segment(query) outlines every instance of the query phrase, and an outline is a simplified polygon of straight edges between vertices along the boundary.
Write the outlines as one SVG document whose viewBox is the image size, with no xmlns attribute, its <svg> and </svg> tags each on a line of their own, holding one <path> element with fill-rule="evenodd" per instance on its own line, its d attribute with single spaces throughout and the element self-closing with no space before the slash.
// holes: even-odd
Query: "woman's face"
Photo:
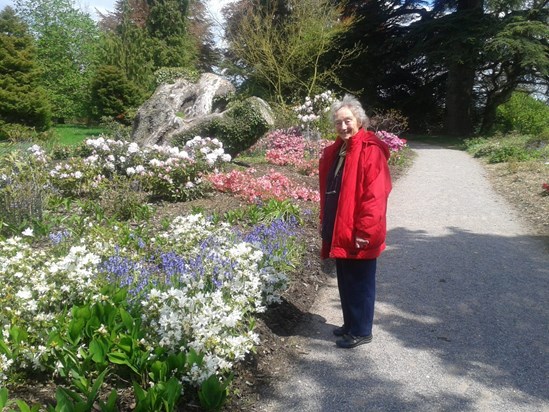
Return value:
<svg viewBox="0 0 549 412">
<path fill-rule="evenodd" d="M 346 141 L 351 137 L 357 133 L 361 125 L 358 122 L 358 121 L 349 108 L 343 107 L 335 113 L 335 126 L 337 135 L 342 139 Z"/>
</svg>

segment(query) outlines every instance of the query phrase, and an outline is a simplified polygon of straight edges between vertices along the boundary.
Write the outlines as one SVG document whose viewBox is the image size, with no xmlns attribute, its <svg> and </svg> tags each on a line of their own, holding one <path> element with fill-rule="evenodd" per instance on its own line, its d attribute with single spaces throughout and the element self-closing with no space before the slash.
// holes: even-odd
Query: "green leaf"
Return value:
<svg viewBox="0 0 549 412">
<path fill-rule="evenodd" d="M 118 396 L 118 395 L 115 389 L 113 389 L 110 394 L 107 400 L 107 403 L 103 405 L 104 406 L 100 409 L 104 412 L 117 412 L 118 410 L 116 403 Z"/>
<path fill-rule="evenodd" d="M 106 356 L 108 349 L 107 344 L 101 339 L 93 339 L 89 345 L 89 351 L 92 355 L 91 357 L 94 362 L 102 364 L 106 361 Z"/>
<path fill-rule="evenodd" d="M 145 400 L 147 393 L 137 382 L 133 381 L 132 383 L 133 383 L 134 392 L 137 402 L 139 403 Z"/>
<path fill-rule="evenodd" d="M 9 358 L 13 357 L 12 356 L 12 353 L 9 348 L 7 344 L 2 340 L 0 340 L 0 353 L 6 354 L 5 355 Z"/>
<path fill-rule="evenodd" d="M 71 343 L 76 344 L 80 341 L 85 324 L 85 320 L 82 318 L 76 318 L 70 323 L 68 333 Z"/>
<path fill-rule="evenodd" d="M 122 308 L 119 309 L 119 310 L 122 321 L 127 330 L 131 333 L 131 332 L 134 328 L 134 320 L 128 312 Z"/>
<path fill-rule="evenodd" d="M 1 410 L 6 406 L 8 399 L 8 391 L 6 388 L 2 387 L 1 389 L 0 387 L 0 410 Z"/>
<path fill-rule="evenodd" d="M 151 371 L 152 379 L 156 382 L 165 380 L 168 370 L 168 366 L 166 362 L 161 362 L 163 361 L 155 360 L 151 366 Z"/>
<path fill-rule="evenodd" d="M 28 333 L 24 330 L 18 327 L 19 326 L 14 326 L 9 331 L 10 335 L 15 343 L 17 344 L 28 339 Z"/>
<path fill-rule="evenodd" d="M 86 410 L 92 410 L 93 405 L 97 397 L 99 391 L 103 383 L 104 379 L 106 375 L 109 371 L 108 367 L 98 376 L 94 383 L 88 396 L 87 405 L 86 404 L 87 408 Z"/>
<path fill-rule="evenodd" d="M 120 338 L 120 342 L 116 344 L 118 345 L 117 346 L 129 355 L 131 356 L 133 349 L 134 340 L 130 337 L 126 335 L 125 335 Z"/>
<path fill-rule="evenodd" d="M 30 412 L 31 410 L 30 406 L 25 402 L 21 400 L 17 399 L 15 402 L 19 408 L 20 410 L 20 412 Z"/>
<path fill-rule="evenodd" d="M 122 352 L 112 352 L 107 355 L 110 362 L 115 363 L 113 364 L 125 365 L 127 366 L 134 372 L 138 375 L 140 375 L 140 373 L 137 368 L 133 365 L 131 363 L 128 358 L 127 354 L 126 354 Z"/>
<path fill-rule="evenodd" d="M 201 406 L 207 410 L 217 411 L 221 409 L 226 399 L 226 388 L 227 384 L 221 383 L 218 377 L 213 375 L 206 380 L 202 383 L 198 393 Z"/>
</svg>

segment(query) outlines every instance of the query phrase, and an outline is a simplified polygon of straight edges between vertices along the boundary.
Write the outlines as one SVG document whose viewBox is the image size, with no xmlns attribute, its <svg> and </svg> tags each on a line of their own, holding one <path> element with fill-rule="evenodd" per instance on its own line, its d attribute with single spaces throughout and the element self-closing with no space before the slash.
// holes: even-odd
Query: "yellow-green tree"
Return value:
<svg viewBox="0 0 549 412">
<path fill-rule="evenodd" d="M 338 70 L 345 66 L 358 53 L 354 47 L 337 50 L 337 56 L 327 64 L 325 57 L 334 50 L 337 39 L 355 23 L 355 18 L 351 16 L 343 18 L 340 6 L 334 6 L 330 0 L 289 0 L 285 2 L 255 1 L 239 1 L 227 10 L 226 38 L 228 43 L 228 58 L 232 62 L 235 73 L 243 77 L 255 88 L 264 90 L 268 96 L 282 105 L 293 98 L 311 95 L 319 91 L 328 84 L 338 83 Z"/>
</svg>

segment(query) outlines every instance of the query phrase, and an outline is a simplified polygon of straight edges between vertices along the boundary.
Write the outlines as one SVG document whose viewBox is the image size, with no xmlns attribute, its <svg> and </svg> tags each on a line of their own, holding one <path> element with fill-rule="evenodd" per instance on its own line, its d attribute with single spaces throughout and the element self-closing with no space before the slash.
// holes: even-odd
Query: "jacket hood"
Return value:
<svg viewBox="0 0 549 412">
<path fill-rule="evenodd" d="M 376 145 L 381 149 L 387 160 L 390 158 L 390 151 L 389 146 L 378 137 L 374 132 L 367 130 L 361 127 L 358 132 L 348 140 L 349 149 L 359 143 L 365 143 L 368 145 Z M 342 146 L 344 141 L 339 136 L 336 140 L 337 149 Z"/>
</svg>

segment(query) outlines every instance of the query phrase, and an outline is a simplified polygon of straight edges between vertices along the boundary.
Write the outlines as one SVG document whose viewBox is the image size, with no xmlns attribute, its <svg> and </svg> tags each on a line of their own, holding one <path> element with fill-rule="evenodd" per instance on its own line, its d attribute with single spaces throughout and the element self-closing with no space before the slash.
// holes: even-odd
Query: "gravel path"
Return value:
<svg viewBox="0 0 549 412">
<path fill-rule="evenodd" d="M 417 144 L 413 146 L 418 155 L 413 167 L 396 184 L 390 197 L 388 221 L 388 248 L 378 261 L 378 287 L 373 343 L 348 350 L 336 348 L 331 330 L 342 321 L 335 278 L 319 293 L 309 320 L 292 340 L 303 349 L 288 376 L 274 383 L 271 391 L 261 397 L 256 410 L 265 412 L 278 411 L 422 411 L 549 411 L 549 258 L 544 240 L 530 235 L 526 226 L 504 200 L 493 191 L 480 164 L 464 152 Z"/>
</svg>

